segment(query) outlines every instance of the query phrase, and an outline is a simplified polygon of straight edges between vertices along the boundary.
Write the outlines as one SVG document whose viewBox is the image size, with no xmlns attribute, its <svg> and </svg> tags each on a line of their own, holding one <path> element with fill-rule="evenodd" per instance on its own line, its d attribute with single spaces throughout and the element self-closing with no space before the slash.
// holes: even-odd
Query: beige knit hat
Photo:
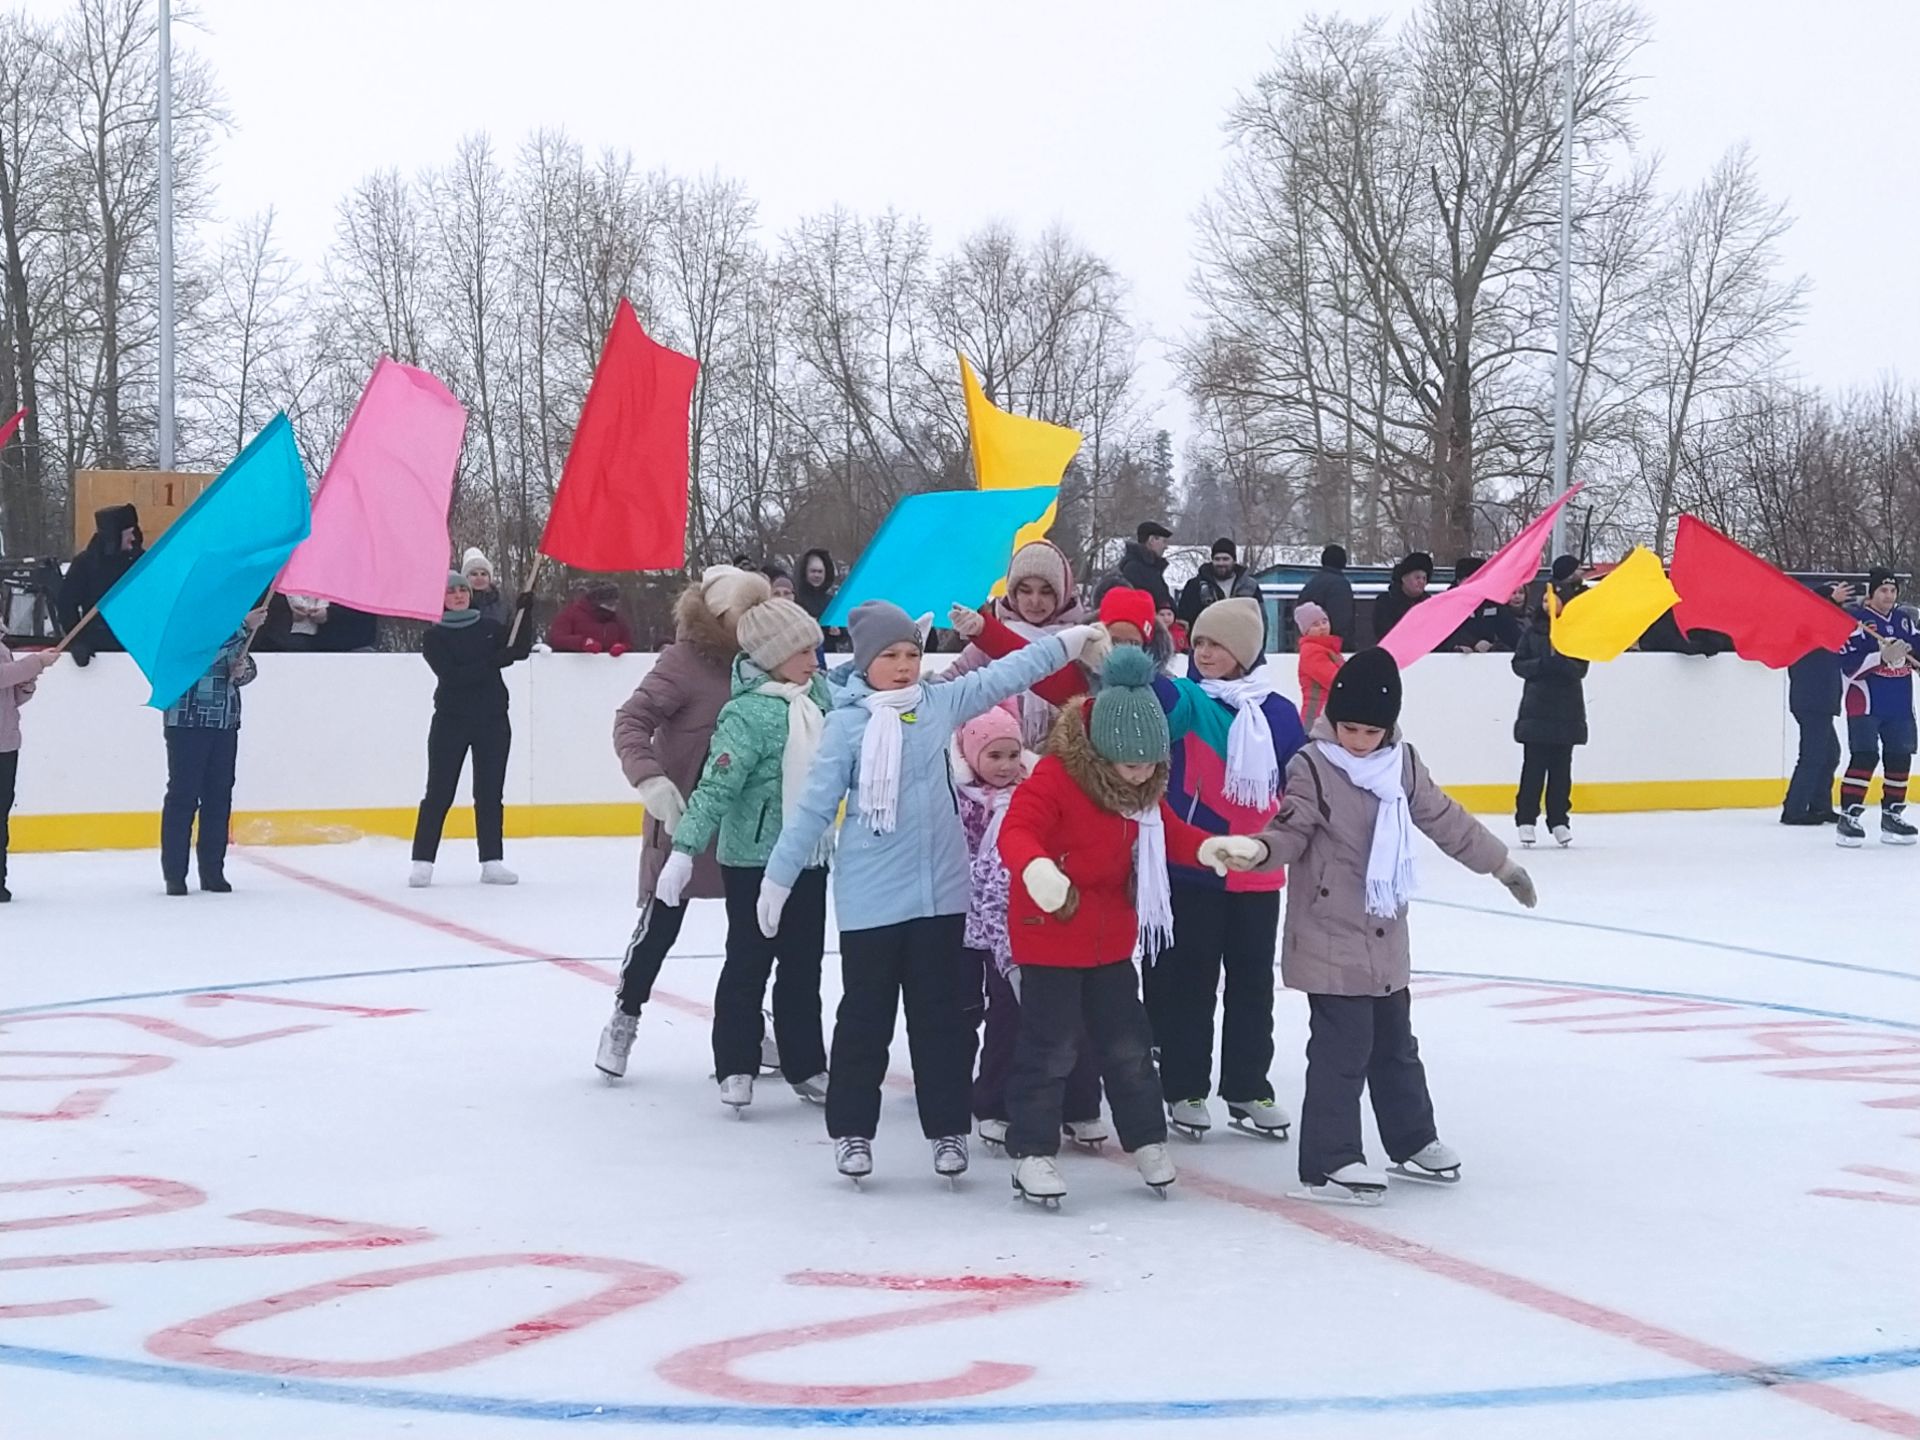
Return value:
<svg viewBox="0 0 1920 1440">
<path fill-rule="evenodd" d="M 1008 568 L 1006 584 L 1009 597 L 1023 579 L 1039 578 L 1054 590 L 1057 610 L 1064 610 L 1075 595 L 1072 568 L 1063 551 L 1048 540 L 1036 540 L 1022 546 L 1013 556 Z"/>
<path fill-rule="evenodd" d="M 1261 603 L 1249 597 L 1237 597 L 1214 602 L 1201 612 L 1191 631 L 1191 640 L 1196 643 L 1203 638 L 1210 639 L 1231 652 L 1243 671 L 1250 672 L 1262 662 L 1265 632 Z"/>
<path fill-rule="evenodd" d="M 771 598 L 771 584 L 765 576 L 729 565 L 713 565 L 704 570 L 700 581 L 703 601 L 712 613 L 724 619 L 737 619 L 747 608 Z"/>
<path fill-rule="evenodd" d="M 736 628 L 740 647 L 752 663 L 770 674 L 781 664 L 796 655 L 819 648 L 823 641 L 822 631 L 816 620 L 794 601 L 775 596 L 750 606 L 739 617 Z"/>
</svg>

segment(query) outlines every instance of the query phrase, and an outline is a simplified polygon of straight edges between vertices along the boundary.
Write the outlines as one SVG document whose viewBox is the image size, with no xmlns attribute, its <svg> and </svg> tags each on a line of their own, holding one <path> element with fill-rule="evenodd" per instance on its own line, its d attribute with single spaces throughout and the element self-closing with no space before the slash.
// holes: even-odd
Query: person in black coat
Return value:
<svg viewBox="0 0 1920 1440">
<path fill-rule="evenodd" d="M 144 539 L 135 505 L 107 506 L 95 512 L 96 531 L 85 549 L 73 558 L 60 587 L 57 607 L 63 630 L 72 630 L 107 594 L 144 554 Z M 103 616 L 95 616 L 67 647 L 76 664 L 85 667 L 96 652 L 124 650 Z"/>
<path fill-rule="evenodd" d="M 1210 563 L 1199 571 L 1183 588 L 1175 608 L 1177 618 L 1191 627 L 1208 606 L 1229 598 L 1250 598 L 1259 603 L 1263 599 L 1259 584 L 1244 565 L 1237 563 L 1237 550 L 1233 539 L 1224 537 L 1214 542 L 1210 552 Z"/>
<path fill-rule="evenodd" d="M 1440 648 L 1457 653 L 1511 653 L 1516 649 L 1524 623 L 1519 610 L 1510 603 L 1488 600 L 1482 602 Z M 1458 587 L 1486 564 L 1482 557 L 1467 556 L 1455 561 L 1453 584 Z"/>
<path fill-rule="evenodd" d="M 1416 605 L 1428 598 L 1427 589 L 1434 567 L 1431 555 L 1416 551 L 1408 554 L 1393 567 L 1388 590 L 1375 601 L 1373 609 L 1373 628 L 1376 645 Z"/>
<path fill-rule="evenodd" d="M 1320 569 L 1304 583 L 1297 600 L 1319 605 L 1327 614 L 1332 634 L 1342 640 L 1350 650 L 1360 648 L 1355 631 L 1355 606 L 1352 586 L 1344 572 L 1348 562 L 1347 550 L 1338 544 L 1329 544 L 1323 549 Z"/>
<path fill-rule="evenodd" d="M 1838 822 L 1839 816 L 1833 807 L 1833 780 L 1843 755 L 1833 720 L 1842 713 L 1842 676 L 1840 652 L 1816 648 L 1788 667 L 1789 707 L 1799 731 L 1798 753 L 1784 801 L 1781 823 L 1806 827 Z M 1822 592 L 1843 609 L 1852 603 L 1853 587 L 1843 582 L 1823 587 Z"/>
<path fill-rule="evenodd" d="M 517 634 L 512 617 L 504 624 L 471 609 L 472 592 L 463 573 L 451 572 L 448 577 L 443 618 L 427 632 L 422 652 L 437 678 L 428 744 L 428 781 L 416 820 L 409 885 L 417 888 L 429 886 L 443 829 L 469 750 L 473 756 L 473 799 L 483 883 L 512 885 L 518 877 L 503 864 L 503 793 L 510 746 L 509 695 L 502 672 L 508 666 L 528 657 L 533 639 L 532 590 L 525 591 L 516 602 Z"/>
<path fill-rule="evenodd" d="M 1156 613 L 1162 611 L 1175 612 L 1174 600 L 1165 580 L 1165 572 L 1168 563 L 1164 552 L 1172 534 L 1165 526 L 1149 521 L 1138 525 L 1135 540 L 1126 543 L 1119 569 L 1130 587 L 1146 591 L 1153 597 Z"/>
<path fill-rule="evenodd" d="M 794 581 L 794 598 L 817 622 L 833 598 L 837 587 L 837 566 L 829 550 L 817 547 L 808 550 L 801 556 Z M 846 633 L 843 628 L 823 628 L 822 653 L 846 648 Z"/>
<path fill-rule="evenodd" d="M 1543 605 L 1522 632 L 1511 666 L 1525 682 L 1513 734 L 1523 749 L 1523 766 L 1516 798 L 1515 819 L 1522 845 L 1533 845 L 1544 790 L 1547 823 L 1558 844 L 1570 845 L 1571 766 L 1573 749 L 1589 741 L 1583 686 L 1589 663 L 1560 654 L 1551 644 L 1549 614 Z M 1553 587 L 1562 606 L 1585 587 L 1571 578 Z"/>
</svg>

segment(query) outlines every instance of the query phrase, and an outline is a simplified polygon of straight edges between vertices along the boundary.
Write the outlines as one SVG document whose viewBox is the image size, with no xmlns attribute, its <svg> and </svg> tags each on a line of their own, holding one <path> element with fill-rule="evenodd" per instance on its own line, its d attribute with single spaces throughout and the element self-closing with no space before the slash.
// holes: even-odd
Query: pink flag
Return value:
<svg viewBox="0 0 1920 1440">
<path fill-rule="evenodd" d="M 381 357 L 333 455 L 314 504 L 312 534 L 294 553 L 275 587 L 280 593 L 310 595 L 368 612 L 428 620 L 441 618 L 450 550 L 448 510 L 466 422 L 466 410 L 437 378 L 422 370 Z"/>
<path fill-rule="evenodd" d="M 1403 669 L 1444 642 L 1482 603 L 1491 600 L 1505 601 L 1515 590 L 1535 577 L 1557 513 L 1582 486 L 1575 484 L 1464 582 L 1413 607 L 1393 628 L 1381 643 Z"/>
</svg>

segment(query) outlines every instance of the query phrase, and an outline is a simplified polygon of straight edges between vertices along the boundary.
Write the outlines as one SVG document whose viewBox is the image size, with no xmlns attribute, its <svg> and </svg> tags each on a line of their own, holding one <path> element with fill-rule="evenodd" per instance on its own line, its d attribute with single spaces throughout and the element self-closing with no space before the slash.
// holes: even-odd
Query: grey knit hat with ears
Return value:
<svg viewBox="0 0 1920 1440">
<path fill-rule="evenodd" d="M 863 678 L 873 661 L 884 651 L 897 643 L 909 642 L 924 650 L 924 641 L 918 624 L 899 606 L 884 600 L 870 600 L 853 607 L 847 625 L 853 648 L 855 669 Z"/>
</svg>

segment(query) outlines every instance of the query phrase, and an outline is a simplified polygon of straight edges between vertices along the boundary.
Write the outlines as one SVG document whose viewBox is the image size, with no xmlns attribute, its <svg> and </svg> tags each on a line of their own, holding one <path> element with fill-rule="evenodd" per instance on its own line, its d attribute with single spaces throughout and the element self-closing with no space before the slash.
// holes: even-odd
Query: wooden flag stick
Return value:
<svg viewBox="0 0 1920 1440">
<path fill-rule="evenodd" d="M 537 552 L 525 585 L 520 593 L 524 595 L 533 592 L 546 559 L 544 553 Z M 516 641 L 519 629 L 526 612 L 519 604 L 520 596 L 517 594 L 515 611 L 507 639 L 507 645 L 510 650 Z"/>
<path fill-rule="evenodd" d="M 57 655 L 65 653 L 71 643 L 88 624 L 100 614 L 100 604 L 96 603 L 63 637 L 54 648 L 53 653 Z"/>
</svg>

